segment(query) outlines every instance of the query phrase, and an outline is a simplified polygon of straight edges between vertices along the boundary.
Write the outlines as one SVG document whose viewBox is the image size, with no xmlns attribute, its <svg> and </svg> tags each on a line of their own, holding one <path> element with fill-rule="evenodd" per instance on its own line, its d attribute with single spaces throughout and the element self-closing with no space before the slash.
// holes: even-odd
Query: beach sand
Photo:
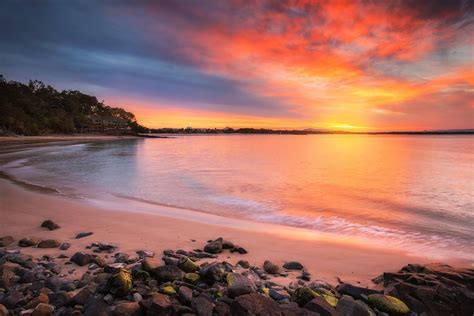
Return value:
<svg viewBox="0 0 474 316">
<path fill-rule="evenodd" d="M 312 274 L 313 279 L 321 279 L 333 284 L 337 284 L 337 278 L 350 282 L 359 282 L 364 285 L 371 285 L 370 280 L 385 271 L 394 271 L 409 263 L 428 263 L 430 258 L 416 257 L 397 251 L 368 247 L 346 240 L 334 241 L 317 235 L 307 234 L 301 230 L 270 225 L 223 218 L 218 216 L 193 212 L 189 214 L 178 212 L 177 216 L 173 216 L 173 212 L 163 207 L 156 207 L 155 214 L 133 212 L 134 201 L 130 201 L 130 212 L 89 205 L 86 201 L 57 195 L 35 192 L 17 185 L 6 179 L 0 179 L 1 205 L 0 235 L 11 235 L 17 240 L 27 237 L 53 238 L 73 244 L 67 252 L 54 249 L 22 248 L 22 252 L 36 256 L 47 254 L 57 257 L 60 252 L 70 256 L 78 251 L 82 251 L 93 242 L 108 242 L 118 245 L 119 251 L 132 254 L 139 250 L 150 250 L 156 252 L 158 257 L 163 250 L 169 248 L 190 250 L 203 247 L 207 240 L 216 238 L 221 236 L 247 249 L 249 253 L 244 255 L 224 253 L 218 259 L 235 263 L 242 258 L 260 267 L 266 259 L 281 264 L 287 261 L 300 261 Z M 51 219 L 60 225 L 61 229 L 49 231 L 39 227 L 44 219 Z M 84 231 L 93 231 L 94 235 L 78 240 L 74 239 L 76 234 Z M 287 283 L 289 279 L 281 278 L 281 283 Z"/>
</svg>

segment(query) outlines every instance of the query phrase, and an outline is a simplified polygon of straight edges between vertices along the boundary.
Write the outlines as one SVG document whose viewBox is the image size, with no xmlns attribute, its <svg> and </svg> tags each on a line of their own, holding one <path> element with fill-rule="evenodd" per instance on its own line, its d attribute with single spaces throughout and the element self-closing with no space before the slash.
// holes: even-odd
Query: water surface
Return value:
<svg viewBox="0 0 474 316">
<path fill-rule="evenodd" d="M 441 257 L 446 256 L 473 260 L 474 238 L 474 136 L 336 135 L 213 135 L 209 136 L 184 136 L 167 139 L 142 139 L 55 146 L 13 154 L 15 159 L 1 168 L 6 172 L 29 182 L 59 189 L 63 193 L 95 198 L 111 194 L 226 216 L 307 228 L 318 231 L 334 233 L 348 238 L 359 237 L 391 247 L 424 252 Z"/>
</svg>

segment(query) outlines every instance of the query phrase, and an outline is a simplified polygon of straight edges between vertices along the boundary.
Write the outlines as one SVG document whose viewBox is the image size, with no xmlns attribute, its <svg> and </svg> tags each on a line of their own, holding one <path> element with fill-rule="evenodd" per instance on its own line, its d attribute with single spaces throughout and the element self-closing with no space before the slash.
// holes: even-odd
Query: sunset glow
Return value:
<svg viewBox="0 0 474 316">
<path fill-rule="evenodd" d="M 177 1 L 122 3 L 110 6 L 89 2 L 5 2 L 1 4 L 0 16 L 6 28 L 7 39 L 0 43 L 0 66 L 3 74 L 10 79 L 24 81 L 33 78 L 64 88 L 73 87 L 98 96 L 110 105 L 123 107 L 135 113 L 140 123 L 149 127 L 259 127 L 299 129 L 308 128 L 360 130 L 411 130 L 473 128 L 474 87 L 473 34 L 473 6 L 469 1 L 436 1 L 426 4 L 422 1 L 375 2 L 357 1 Z M 14 6 L 14 14 L 9 13 Z"/>
</svg>

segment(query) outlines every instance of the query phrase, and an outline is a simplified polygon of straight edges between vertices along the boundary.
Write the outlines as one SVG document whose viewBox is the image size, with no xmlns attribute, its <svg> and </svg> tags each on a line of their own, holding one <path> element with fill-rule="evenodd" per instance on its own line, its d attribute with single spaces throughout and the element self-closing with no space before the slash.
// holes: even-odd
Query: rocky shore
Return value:
<svg viewBox="0 0 474 316">
<path fill-rule="evenodd" d="M 442 264 L 408 265 L 395 273 L 387 272 L 374 279 L 372 288 L 362 287 L 339 280 L 339 284 L 330 284 L 317 279 L 317 271 L 309 271 L 299 262 L 289 260 L 280 266 L 266 259 L 260 266 L 251 265 L 245 259 L 247 252 L 245 248 L 222 238 L 208 241 L 202 248 L 166 250 L 159 255 L 145 249 L 132 253 L 122 253 L 116 244 L 105 242 L 92 242 L 94 232 L 87 231 L 76 234 L 75 239 L 91 239 L 91 243 L 83 250 L 69 256 L 65 254 L 71 245 L 56 239 L 42 239 L 31 236 L 0 236 L 0 315 L 31 315 L 35 316 L 52 315 L 203 315 L 342 315 L 474 315 L 474 269 L 461 269 Z M 35 257 L 22 253 L 23 247 L 56 248 L 62 252 L 57 256 L 46 255 Z M 45 230 L 61 229 L 55 222 L 48 220 L 38 224 Z M 234 265 L 225 260 L 229 253 L 239 254 L 243 258 Z M 282 278 L 289 278 L 290 282 L 285 286 L 276 282 Z"/>
</svg>

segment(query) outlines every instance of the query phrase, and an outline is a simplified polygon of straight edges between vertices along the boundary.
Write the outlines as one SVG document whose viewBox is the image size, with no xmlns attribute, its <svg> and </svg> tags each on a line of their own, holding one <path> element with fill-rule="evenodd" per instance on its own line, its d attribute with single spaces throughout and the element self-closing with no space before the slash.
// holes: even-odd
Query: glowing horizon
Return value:
<svg viewBox="0 0 474 316">
<path fill-rule="evenodd" d="M 122 107 L 134 113 L 141 124 L 151 128 L 192 126 L 197 128 L 254 127 L 293 129 L 400 130 L 426 130 L 474 128 L 474 67 L 473 50 L 474 10 L 471 3 L 464 1 L 395 2 L 377 3 L 361 1 L 250 1 L 160 2 L 145 1 L 137 3 L 118 2 L 113 6 L 91 1 L 53 2 L 35 3 L 6 1 L 0 4 L 0 15 L 6 26 L 0 45 L 0 69 L 8 80 L 38 79 L 65 89 L 77 89 L 97 96 L 108 105 Z"/>
</svg>

